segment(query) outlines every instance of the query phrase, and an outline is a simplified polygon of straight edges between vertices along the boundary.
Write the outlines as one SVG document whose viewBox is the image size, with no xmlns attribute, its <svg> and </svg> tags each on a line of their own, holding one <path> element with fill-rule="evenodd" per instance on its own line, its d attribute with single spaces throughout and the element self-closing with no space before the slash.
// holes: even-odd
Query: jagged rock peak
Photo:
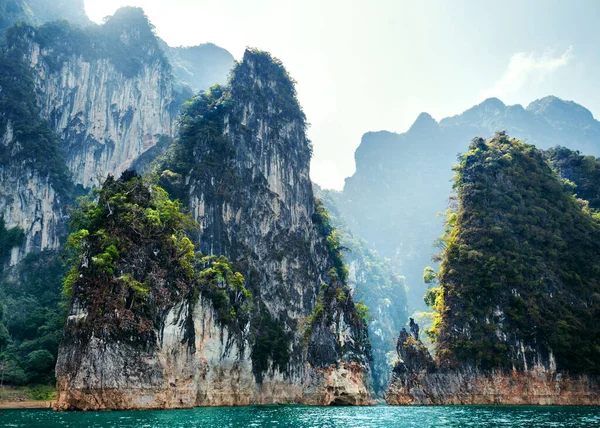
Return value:
<svg viewBox="0 0 600 428">
<path fill-rule="evenodd" d="M 291 77 L 279 59 L 273 57 L 270 53 L 253 48 L 249 48 L 245 51 L 242 61 L 235 66 L 232 72 L 231 87 L 233 97 L 242 102 L 246 101 L 256 103 L 261 103 L 267 110 L 262 112 L 270 116 L 280 116 L 284 118 L 301 120 L 304 125 L 305 117 L 296 97 L 295 81 Z"/>
<path fill-rule="evenodd" d="M 411 133 L 418 133 L 429 132 L 434 131 L 438 129 L 438 124 L 436 120 L 429 114 L 423 111 L 418 117 L 414 123 L 410 128 L 408 132 Z"/>
<path fill-rule="evenodd" d="M 112 16 L 108 17 L 106 21 L 103 25 L 104 30 L 113 37 L 118 36 L 121 42 L 126 45 L 140 47 L 144 46 L 155 49 L 159 48 L 157 38 L 154 32 L 154 27 L 145 14 L 142 8 L 128 6 L 118 9 Z"/>
</svg>

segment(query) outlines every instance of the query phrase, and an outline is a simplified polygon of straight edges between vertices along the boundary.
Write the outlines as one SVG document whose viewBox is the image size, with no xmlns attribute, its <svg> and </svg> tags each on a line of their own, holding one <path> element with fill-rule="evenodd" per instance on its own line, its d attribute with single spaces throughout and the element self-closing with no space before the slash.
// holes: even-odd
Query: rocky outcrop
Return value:
<svg viewBox="0 0 600 428">
<path fill-rule="evenodd" d="M 600 380 L 597 376 L 585 375 L 571 375 L 556 370 L 556 366 L 549 361 L 545 364 L 539 363 L 524 370 L 484 370 L 468 365 L 456 368 L 438 368 L 422 343 L 413 335 L 409 335 L 403 328 L 398 341 L 398 361 L 395 365 L 386 395 L 386 402 L 391 405 L 553 405 L 600 405 Z"/>
<path fill-rule="evenodd" d="M 192 309 L 195 341 L 191 347 L 186 343 L 187 327 L 186 316 L 189 309 L 179 304 L 167 314 L 164 328 L 160 333 L 160 343 L 157 349 L 144 350 L 124 343 L 93 338 L 89 342 L 63 345 L 57 364 L 57 408 L 61 410 L 72 409 L 90 410 L 107 409 L 152 409 L 285 403 L 294 402 L 314 405 L 347 404 L 358 405 L 371 403 L 367 389 L 368 380 L 362 367 L 354 363 L 343 363 L 321 368 L 306 367 L 292 376 L 281 372 L 276 367 L 258 383 L 253 371 L 250 342 L 240 340 L 218 322 L 211 302 L 202 298 Z M 85 314 L 75 312 L 69 317 L 72 323 Z"/>
<path fill-rule="evenodd" d="M 201 252 L 209 256 L 226 256 L 245 279 L 229 297 L 222 297 L 227 285 L 219 279 L 212 288 L 186 291 L 190 280 L 163 279 L 173 275 L 166 263 L 160 272 L 141 261 L 163 257 L 148 251 L 165 247 L 132 241 L 144 247 L 136 251 L 140 261 L 118 268 L 122 273 L 135 268 L 137 280 L 148 277 L 148 308 L 159 307 L 153 300 L 153 282 L 158 281 L 157 291 L 181 286 L 156 313 L 152 325 L 143 322 L 143 341 L 120 325 L 123 319 L 137 319 L 145 309 L 134 306 L 122 308 L 123 299 L 110 300 L 118 312 L 97 311 L 90 285 L 78 284 L 57 365 L 58 409 L 176 408 L 203 405 L 239 405 L 295 402 L 316 405 L 363 405 L 373 403 L 369 366 L 370 348 L 365 320 L 360 317 L 345 282 L 346 274 L 337 241 L 320 205 L 316 206 L 309 177 L 310 145 L 305 134 L 305 120 L 296 99 L 293 84 L 282 65 L 266 53 L 249 49 L 233 74 L 230 87 L 217 87 L 195 98 L 182 114 L 180 134 L 160 181 L 172 195 L 184 200 L 200 227 L 197 239 Z M 226 306 L 246 296 L 251 312 Z M 106 325 L 112 325 L 110 334 L 103 333 Z M 112 319 L 95 324 L 98 317 Z M 121 277 L 109 279 L 122 283 Z"/>
<path fill-rule="evenodd" d="M 456 162 L 456 155 L 467 150 L 468 143 L 474 136 L 491 137 L 497 131 L 505 130 L 511 135 L 544 149 L 559 145 L 593 156 L 600 156 L 600 124 L 586 108 L 573 102 L 550 96 L 532 102 L 527 106 L 505 104 L 497 98 L 490 98 L 460 114 L 442 119 L 437 123 L 426 113 L 421 114 L 407 132 L 397 133 L 383 131 L 365 133 L 355 154 L 356 172 L 346 180 L 338 205 L 353 233 L 362 237 L 383 257 L 390 258 L 395 268 L 405 276 L 408 287 L 409 305 L 411 311 L 425 309 L 422 298 L 427 286 L 422 281 L 423 268 L 432 264 L 431 257 L 436 251 L 431 244 L 442 232 L 442 223 L 436 214 L 446 211 L 448 198 L 451 193 L 452 167 Z"/>
<path fill-rule="evenodd" d="M 14 264 L 31 251 L 51 250 L 59 248 L 61 235 L 66 231 L 66 205 L 71 197 L 72 187 L 68 170 L 58 151 L 58 140 L 48 127 L 47 123 L 39 117 L 33 90 L 33 85 L 27 65 L 22 61 L 22 51 L 15 49 L 6 49 L 0 56 L 0 214 L 8 229 L 16 227 L 24 231 L 24 239 L 19 248 L 13 248 L 9 263 Z"/>
<path fill-rule="evenodd" d="M 53 187 L 47 176 L 42 176 L 34 169 L 28 168 L 22 165 L 6 166 L 0 165 L 0 215 L 4 220 L 7 228 L 18 227 L 24 231 L 25 239 L 22 246 L 14 248 L 11 255 L 10 264 L 15 264 L 30 252 L 51 249 L 58 249 L 60 245 L 60 238 L 66 230 L 65 223 L 67 218 L 64 203 Z"/>
<path fill-rule="evenodd" d="M 297 379 L 308 377 L 314 380 L 312 373 L 346 365 L 352 362 L 363 369 L 361 374 L 353 379 L 364 378 L 352 394 L 359 389 L 365 393 L 349 399 L 362 404 L 366 402 L 368 371 L 368 340 L 363 321 L 357 316 L 351 296 L 341 283 L 345 274 L 335 269 L 331 251 L 324 240 L 322 219 L 317 215 L 309 174 L 311 148 L 305 134 L 305 118 L 296 99 L 293 85 L 283 66 L 264 52 L 249 50 L 233 73 L 230 89 L 213 95 L 222 102 L 214 111 L 194 111 L 203 126 L 212 123 L 222 128 L 222 134 L 202 139 L 201 134 L 182 135 L 182 144 L 188 141 L 194 145 L 193 151 L 196 162 L 191 169 L 180 171 L 188 185 L 185 189 L 191 212 L 201 226 L 200 246 L 204 253 L 225 255 L 243 266 L 242 274 L 249 279 L 249 287 L 265 311 L 288 336 L 284 346 L 289 349 L 289 360 L 284 364 L 290 384 L 297 384 Z M 259 378 L 270 379 L 271 375 L 254 362 Z M 222 165 L 213 164 L 216 155 Z M 255 352 L 253 359 L 264 358 Z M 321 382 L 328 383 L 326 375 Z"/>
</svg>

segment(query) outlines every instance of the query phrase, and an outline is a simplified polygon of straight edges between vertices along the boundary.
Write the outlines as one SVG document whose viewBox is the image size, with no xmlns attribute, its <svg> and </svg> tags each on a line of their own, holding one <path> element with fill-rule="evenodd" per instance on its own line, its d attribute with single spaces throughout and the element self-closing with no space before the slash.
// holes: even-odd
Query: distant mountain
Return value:
<svg viewBox="0 0 600 428">
<path fill-rule="evenodd" d="M 211 43 L 206 43 L 195 46 L 183 47 L 170 47 L 164 40 L 158 39 L 160 46 L 171 65 L 174 76 L 182 83 L 188 86 L 194 92 L 208 89 L 216 83 L 225 84 L 229 73 L 235 62 L 233 56 L 226 50 Z M 8 28 L 18 23 L 23 22 L 35 26 L 62 19 L 68 20 L 72 24 L 76 26 L 97 26 L 88 17 L 85 10 L 84 0 L 0 0 L 0 34 L 4 33 Z"/>
<path fill-rule="evenodd" d="M 77 25 L 89 25 L 91 23 L 85 11 L 84 0 L 56 0 L 52 1 L 46 0 L 0 0 L 0 33 L 20 21 L 35 25 L 40 25 L 46 22 L 62 19 L 66 19 Z"/>
<path fill-rule="evenodd" d="M 225 84 L 229 73 L 235 64 L 235 59 L 228 51 L 211 43 L 207 43 L 195 46 L 185 47 L 169 47 L 164 41 L 161 45 L 172 66 L 174 75 L 182 82 L 188 85 L 195 92 L 202 90 L 206 90 L 215 84 Z"/>
<path fill-rule="evenodd" d="M 383 256 L 391 258 L 396 268 L 406 277 L 409 290 L 409 304 L 415 309 L 423 306 L 422 297 L 426 288 L 421 278 L 424 267 L 431 264 L 431 257 L 437 250 L 431 245 L 441 233 L 441 220 L 435 218 L 437 213 L 445 211 L 451 191 L 452 166 L 456 163 L 456 155 L 467 150 L 469 142 L 476 136 L 491 137 L 496 131 L 506 130 L 510 135 L 542 148 L 560 145 L 594 156 L 600 156 L 600 124 L 586 108 L 573 102 L 550 96 L 535 101 L 525 108 L 520 105 L 507 106 L 497 98 L 490 98 L 459 115 L 442 119 L 438 124 L 428 113 L 422 113 L 406 133 L 398 134 L 385 131 L 365 133 L 355 154 L 356 173 L 348 178 L 337 203 L 353 232 L 365 238 L 369 244 Z"/>
</svg>

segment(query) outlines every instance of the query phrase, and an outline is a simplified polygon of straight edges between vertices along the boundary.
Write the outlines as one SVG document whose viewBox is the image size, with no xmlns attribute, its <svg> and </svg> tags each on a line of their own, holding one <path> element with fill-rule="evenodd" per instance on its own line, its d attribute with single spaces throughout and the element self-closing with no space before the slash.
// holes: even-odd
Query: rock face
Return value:
<svg viewBox="0 0 600 428">
<path fill-rule="evenodd" d="M 357 172 L 348 179 L 337 204 L 353 233 L 363 237 L 381 256 L 390 258 L 398 271 L 405 276 L 409 290 L 409 305 L 411 310 L 424 309 L 422 297 L 426 287 L 422 280 L 423 268 L 432 264 L 431 257 L 436 251 L 431 244 L 442 233 L 442 223 L 436 215 L 445 211 L 451 190 L 452 167 L 456 162 L 456 155 L 467 150 L 468 142 L 475 137 L 491 137 L 497 131 L 505 130 L 511 135 L 545 149 L 559 144 L 592 156 L 600 156 L 600 124 L 587 109 L 575 103 L 550 96 L 533 102 L 525 108 L 520 105 L 507 106 L 496 98 L 489 99 L 458 115 L 442 119 L 438 123 L 425 113 L 421 114 L 409 130 L 401 134 L 384 131 L 365 133 L 355 154 Z"/>
<path fill-rule="evenodd" d="M 0 166 L 0 193 L 0 214 L 3 218 L 8 228 L 17 227 L 23 230 L 25 234 L 25 240 L 22 246 L 14 249 L 11 255 L 10 264 L 15 264 L 30 252 L 51 249 L 58 249 L 60 245 L 60 237 L 64 234 L 67 217 L 64 198 L 57 194 L 48 177 L 41 174 L 34 169 L 25 167 L 21 165 L 13 166 Z"/>
<path fill-rule="evenodd" d="M 20 247 L 12 250 L 10 263 L 15 264 L 29 252 L 59 248 L 59 239 L 65 231 L 66 205 L 69 201 L 72 187 L 68 170 L 59 152 L 58 140 L 49 128 L 47 122 L 39 117 L 34 95 L 34 87 L 28 67 L 23 60 L 22 50 L 15 48 L 7 48 L 0 56 L 0 214 L 8 228 L 18 227 L 23 230 L 25 239 Z"/>
<path fill-rule="evenodd" d="M 525 373 L 496 371 L 486 372 L 472 368 L 465 368 L 457 370 L 440 370 L 433 372 L 427 371 L 408 373 L 396 368 L 389 388 L 386 394 L 386 402 L 390 405 L 600 405 L 600 384 L 597 378 L 584 375 L 571 376 L 543 368 L 534 368 Z"/>
<path fill-rule="evenodd" d="M 238 405 L 292 402 L 318 405 L 372 404 L 369 366 L 370 348 L 366 325 L 357 312 L 349 289 L 344 285 L 346 274 L 338 244 L 320 206 L 315 205 L 309 174 L 310 145 L 305 135 L 305 119 L 297 102 L 292 81 L 281 64 L 266 53 L 250 49 L 234 71 L 230 87 L 216 88 L 190 102 L 181 120 L 181 135 L 160 181 L 170 193 L 184 200 L 200 225 L 199 244 L 204 255 L 226 256 L 245 279 L 243 284 L 252 298 L 252 310 L 245 322 L 236 311 L 231 313 L 200 289 L 200 298 L 194 302 L 182 297 L 173 300 L 149 334 L 154 339 L 139 343 L 119 330 L 122 340 L 86 333 L 81 340 L 64 339 L 57 365 L 58 407 L 64 409 L 169 408 L 205 405 Z M 88 309 L 75 298 L 69 319 L 75 332 L 80 324 L 91 322 Z"/>
<path fill-rule="evenodd" d="M 515 370 L 484 370 L 469 365 L 456 368 L 438 368 L 417 336 L 410 336 L 403 328 L 398 341 L 398 354 L 399 360 L 394 367 L 389 387 L 386 393 L 386 402 L 390 405 L 600 405 L 600 381 L 597 376 L 581 374 L 571 376 L 557 371 L 555 365 L 542 363 L 542 359 L 525 371 Z"/>
<path fill-rule="evenodd" d="M 439 272 L 435 276 L 438 286 L 429 289 L 424 299 L 433 307 L 434 322 L 430 333 L 435 336 L 435 361 L 418 339 L 418 326 L 411 325 L 411 335 L 402 330 L 398 343 L 398 357 L 386 399 L 391 404 L 599 404 L 600 370 L 599 366 L 598 323 L 600 316 L 598 302 L 599 287 L 594 273 L 600 260 L 600 225 L 594 208 L 576 196 L 595 195 L 587 186 L 595 180 L 595 159 L 581 167 L 583 159 L 575 152 L 556 150 L 550 157 L 551 163 L 583 184 L 581 195 L 573 195 L 572 183 L 561 181 L 540 150 L 500 133 L 491 140 L 475 139 L 455 169 L 456 204 L 447 217 Z"/>
<path fill-rule="evenodd" d="M 175 89 L 172 69 L 143 11 L 136 8 L 122 8 L 101 26 L 91 25 L 85 16 L 82 0 L 67 0 L 56 2 L 11 0 L 0 2 L 0 13 L 8 25 L 20 21 L 36 24 L 65 17 L 72 23 L 89 25 L 82 29 L 66 21 L 52 22 L 36 27 L 23 23 L 6 31 L 7 42 L 3 65 L 8 77 L 4 82 L 5 95 L 17 90 L 21 95 L 6 99 L 0 113 L 9 118 L 12 108 L 16 116 L 10 121 L 3 120 L 0 127 L 5 160 L 11 157 L 11 162 L 4 162 L 1 171 L 0 213 L 9 227 L 19 227 L 25 230 L 26 240 L 22 247 L 14 252 L 13 263 L 32 250 L 58 249 L 60 236 L 65 233 L 66 207 L 73 195 L 72 189 L 65 194 L 65 181 L 88 189 L 97 185 L 109 174 L 118 174 L 131 167 L 142 169 L 169 147 L 174 131 L 174 123 L 183 100 L 192 94 L 187 87 Z M 35 165 L 18 163 L 33 159 L 30 138 L 35 146 L 38 137 L 27 132 L 35 127 L 23 123 L 24 114 L 13 107 L 24 97 L 28 100 L 27 120 L 37 123 L 40 117 L 47 122 L 43 134 L 54 132 L 57 136 L 48 136 L 53 145 L 58 135 L 58 149 L 48 153 L 39 152 Z M 223 67 L 210 63 L 214 58 L 210 55 L 194 57 L 195 69 L 206 71 L 211 79 L 222 71 L 221 81 L 226 79 Z M 64 164 L 69 171 L 53 171 L 61 183 L 54 186 L 45 165 Z M 222 66 L 224 53 L 220 53 L 214 61 Z M 19 72 L 18 82 L 9 78 Z M 204 75 L 199 70 L 195 76 Z"/>
<path fill-rule="evenodd" d="M 125 8 L 120 10 L 100 28 L 79 29 L 63 21 L 46 24 L 40 28 L 22 27 L 12 34 L 11 43 L 27 43 L 26 55 L 34 74 L 36 94 L 42 117 L 48 120 L 52 128 L 62 139 L 61 151 L 76 183 L 88 188 L 98 184 L 98 180 L 110 173 L 119 174 L 130 166 L 135 159 L 156 144 L 162 135 L 172 136 L 173 126 L 181 101 L 173 90 L 171 69 L 144 14 L 140 9 Z"/>
<path fill-rule="evenodd" d="M 93 338 L 82 347 L 74 343 L 62 346 L 57 364 L 57 408 L 63 410 L 146 409 L 183 408 L 198 406 L 223 406 L 286 403 L 290 402 L 317 405 L 343 404 L 350 405 L 370 404 L 364 367 L 356 363 L 340 363 L 330 367 L 314 368 L 308 364 L 292 376 L 273 370 L 258 383 L 253 368 L 250 342 L 240 340 L 217 321 L 212 302 L 202 299 L 192 308 L 178 305 L 167 314 L 164 328 L 161 332 L 159 348 L 145 350 L 122 343 Z M 187 313 L 191 309 L 195 340 L 192 348 L 186 341 L 187 327 Z M 74 311 L 70 317 L 85 316 Z"/>
</svg>

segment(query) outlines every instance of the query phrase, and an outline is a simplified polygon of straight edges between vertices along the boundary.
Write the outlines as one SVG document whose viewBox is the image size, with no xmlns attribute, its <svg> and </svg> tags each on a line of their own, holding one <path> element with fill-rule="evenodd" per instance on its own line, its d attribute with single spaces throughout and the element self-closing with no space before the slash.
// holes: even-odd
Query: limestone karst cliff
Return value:
<svg viewBox="0 0 600 428">
<path fill-rule="evenodd" d="M 16 264 L 27 252 L 58 248 L 61 234 L 65 233 L 66 204 L 71 199 L 72 185 L 69 172 L 64 161 L 59 152 L 59 140 L 49 127 L 47 122 L 39 117 L 34 91 L 34 83 L 27 65 L 22 59 L 23 51 L 16 46 L 4 50 L 0 55 L 0 214 L 8 228 L 19 227 L 24 233 L 24 239 L 21 245 L 12 249 L 11 264 Z"/>
<path fill-rule="evenodd" d="M 315 204 L 309 173 L 311 148 L 305 134 L 305 118 L 296 99 L 294 85 L 281 63 L 264 52 L 249 49 L 232 73 L 230 87 L 216 87 L 185 104 L 179 136 L 159 180 L 171 195 L 183 201 L 199 224 L 199 232 L 189 234 L 206 256 L 226 257 L 241 276 L 253 309 L 239 318 L 239 308 L 228 309 L 242 294 L 220 298 L 201 288 L 194 301 L 184 298 L 187 292 L 179 291 L 155 316 L 158 321 L 144 330 L 148 339 L 140 343 L 119 325 L 114 334 L 96 335 L 85 329 L 90 321 L 89 299 L 73 299 L 68 331 L 83 331 L 81 339 L 65 339 L 60 349 L 57 373 L 60 408 L 153 408 L 293 402 L 312 404 L 371 404 L 370 349 L 366 323 L 357 310 L 346 283 L 347 273 L 340 251 L 340 245 L 322 206 Z M 131 275 L 140 283 L 150 268 Z M 134 321 L 140 313 L 130 307 L 117 310 L 132 310 Z M 163 285 L 172 290 L 177 280 Z M 115 264 L 121 275 L 128 273 Z"/>
<path fill-rule="evenodd" d="M 117 174 L 132 166 L 142 169 L 165 150 L 173 137 L 175 121 L 181 105 L 192 93 L 190 89 L 179 84 L 163 51 L 164 43 L 158 39 L 143 11 L 137 8 L 121 8 L 101 26 L 95 24 L 81 28 L 65 20 L 47 23 L 38 27 L 23 22 L 5 31 L 4 73 L 11 73 L 20 80 L 4 79 L 4 90 L 20 90 L 27 101 L 30 115 L 37 115 L 48 123 L 53 147 L 58 140 L 58 149 L 37 165 L 65 163 L 69 171 L 61 182 L 71 181 L 80 186 L 77 195 L 98 184 L 109 174 Z M 25 229 L 27 238 L 19 252 L 22 256 L 34 249 L 57 249 L 60 235 L 64 233 L 63 221 L 66 198 L 38 171 L 12 162 L 2 170 L 4 191 L 0 199 L 7 224 Z M 197 79 L 225 79 L 224 66 L 213 66 L 211 55 L 199 56 L 190 53 L 188 60 L 194 60 Z M 32 23 L 44 22 L 60 16 L 71 17 L 62 11 L 68 9 L 66 2 L 42 8 L 40 2 L 29 2 L 39 18 L 23 20 Z M 6 147 L 13 136 L 14 119 L 6 122 L 1 134 Z M 17 101 L 14 97 L 4 103 L 4 110 L 13 108 Z M 32 136 L 16 132 L 21 140 Z M 12 10 L 17 6 L 6 5 Z M 76 23 L 83 22 L 73 18 Z"/>
<path fill-rule="evenodd" d="M 500 133 L 491 140 L 475 139 L 455 170 L 456 201 L 453 209 L 447 216 L 439 272 L 433 274 L 438 285 L 427 290 L 425 299 L 435 312 L 434 322 L 430 334 L 435 338 L 435 359 L 431 358 L 418 338 L 402 333 L 398 345 L 399 359 L 386 397 L 389 404 L 599 404 L 599 312 L 597 271 L 600 267 L 600 226 L 597 213 L 589 204 L 573 195 L 573 184 L 560 179 L 547 163 L 540 150 Z"/>
<path fill-rule="evenodd" d="M 22 25 L 8 32 L 8 45 L 20 45 L 33 72 L 37 100 L 41 113 L 61 139 L 61 152 L 73 174 L 74 182 L 88 188 L 98 184 L 98 179 L 110 173 L 119 173 L 127 169 L 136 158 L 156 144 L 161 135 L 172 136 L 175 118 L 182 100 L 173 90 L 171 69 L 159 46 L 150 24 L 141 9 L 123 7 L 100 27 L 78 28 L 65 21 L 50 22 L 38 28 Z"/>
</svg>

